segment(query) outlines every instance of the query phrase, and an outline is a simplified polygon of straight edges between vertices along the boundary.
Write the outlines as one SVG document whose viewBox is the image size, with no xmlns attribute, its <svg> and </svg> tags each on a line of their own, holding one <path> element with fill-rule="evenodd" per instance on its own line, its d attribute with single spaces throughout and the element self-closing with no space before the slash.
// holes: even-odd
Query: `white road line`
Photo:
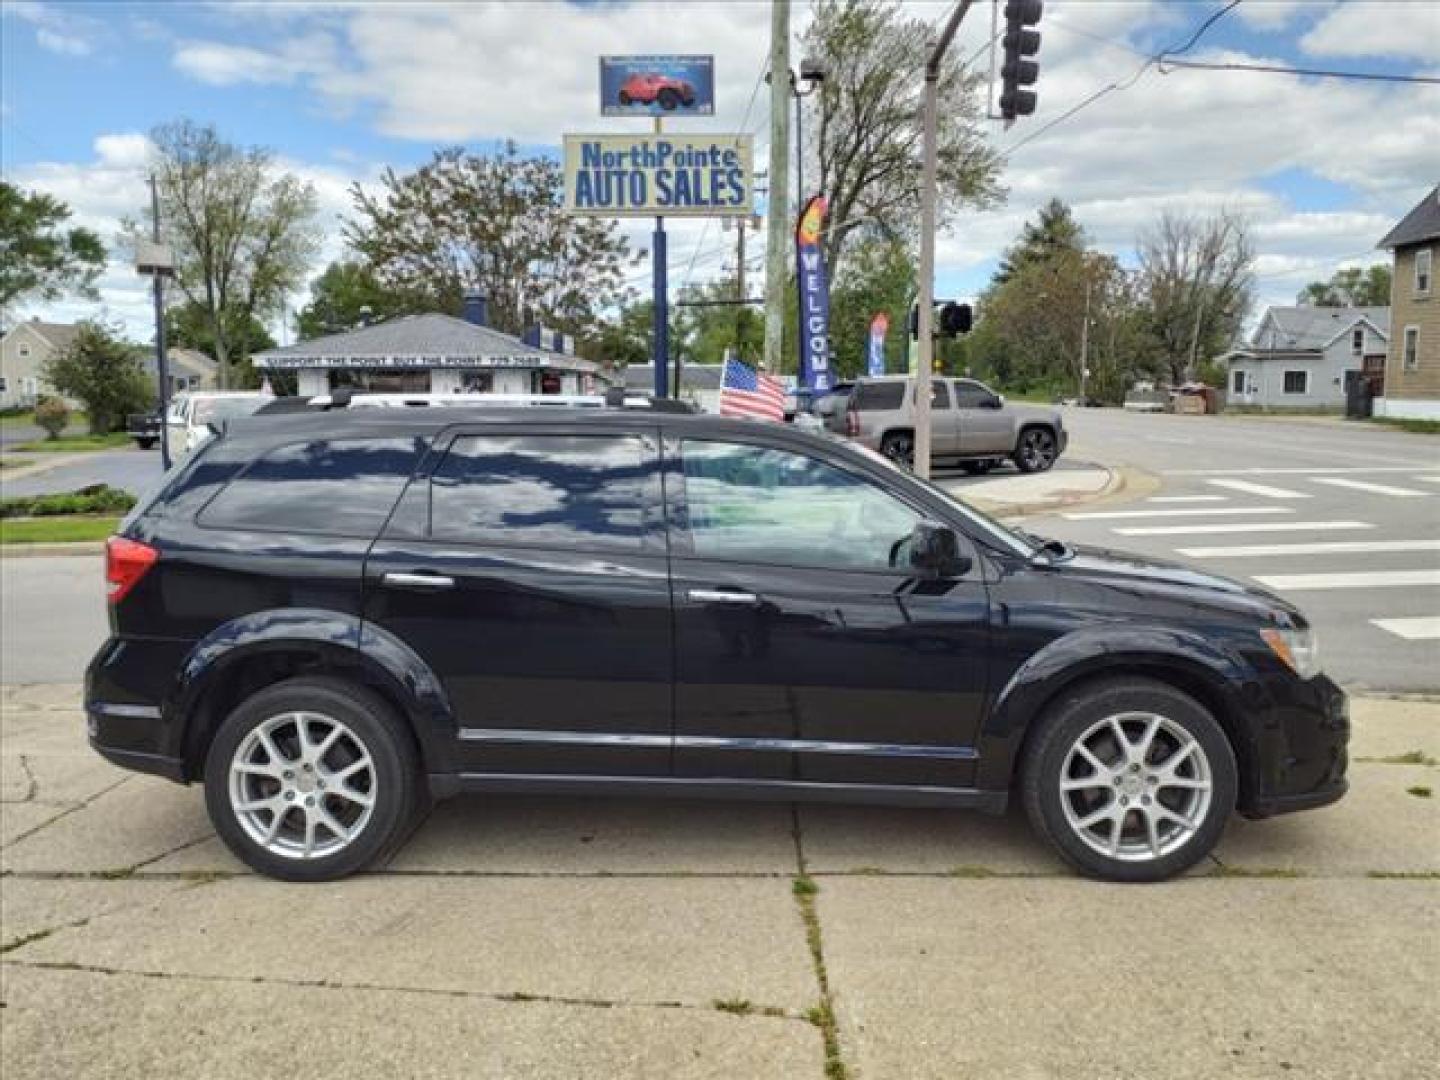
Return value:
<svg viewBox="0 0 1440 1080">
<path fill-rule="evenodd" d="M 1416 476 L 1412 478 L 1424 482 L 1440 484 L 1440 476 L 1427 476 Z"/>
<path fill-rule="evenodd" d="M 1406 618 L 1380 619 L 1370 620 L 1371 624 L 1381 629 L 1405 639 L 1420 641 L 1440 639 L 1440 616 L 1425 616 Z"/>
<path fill-rule="evenodd" d="M 1094 520 L 1189 516 L 1240 515 L 1262 515 L 1295 513 L 1291 507 L 1220 507 L 1219 508 L 1118 511 L 1064 514 L 1063 517 L 1069 520 Z"/>
<path fill-rule="evenodd" d="M 1117 535 L 1128 536 L 1189 535 L 1216 534 L 1251 532 L 1310 531 L 1332 531 L 1369 529 L 1376 528 L 1373 524 L 1356 521 L 1288 521 L 1284 522 L 1258 522 L 1117 528 L 1113 530 Z"/>
<path fill-rule="evenodd" d="M 1429 570 L 1373 571 L 1257 576 L 1253 579 L 1267 587 L 1278 591 L 1291 590 L 1325 590 L 1359 588 L 1404 587 L 1430 585 L 1440 585 L 1440 569 Z"/>
<path fill-rule="evenodd" d="M 1336 475 L 1407 472 L 1413 474 L 1416 467 L 1412 466 L 1380 466 L 1327 468 L 1323 466 L 1299 467 L 1257 467 L 1233 468 L 1160 470 L 1162 475 L 1173 476 L 1300 476 L 1313 474 Z"/>
<path fill-rule="evenodd" d="M 1180 548 L 1176 549 L 1180 555 L 1197 558 L 1254 557 L 1333 554 L 1362 554 L 1392 552 L 1440 551 L 1440 540 L 1422 540 L 1390 541 L 1318 542 L 1310 543 L 1211 546 Z"/>
<path fill-rule="evenodd" d="M 1145 501 L 1149 503 L 1185 503 L 1208 502 L 1219 502 L 1228 501 L 1228 497 L 1217 495 L 1188 495 L 1186 496 L 1167 496 L 1149 497 Z"/>
<path fill-rule="evenodd" d="M 1350 479 L 1327 477 L 1311 477 L 1311 482 L 1378 494 L 1404 498 L 1425 497 L 1428 493 L 1419 490 Z"/>
<path fill-rule="evenodd" d="M 1286 500 L 1312 498 L 1311 494 L 1283 488 L 1279 488 L 1243 480 L 1229 479 L 1208 479 L 1207 483 L 1214 486 L 1242 492 L 1253 495 Z"/>
</svg>

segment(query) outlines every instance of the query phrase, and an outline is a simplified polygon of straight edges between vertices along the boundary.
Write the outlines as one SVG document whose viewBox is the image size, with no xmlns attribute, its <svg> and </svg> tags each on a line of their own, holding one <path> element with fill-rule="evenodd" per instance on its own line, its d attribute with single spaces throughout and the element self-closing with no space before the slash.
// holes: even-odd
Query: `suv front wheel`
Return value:
<svg viewBox="0 0 1440 1080">
<path fill-rule="evenodd" d="M 1056 437 L 1052 431 L 1043 427 L 1031 427 L 1022 431 L 1013 459 L 1021 472 L 1026 473 L 1042 472 L 1051 468 L 1059 455 Z"/>
<path fill-rule="evenodd" d="M 353 873 L 388 855 L 406 837 L 421 804 L 417 756 L 408 733 L 386 703 L 365 687 L 335 679 L 305 676 L 271 686 L 246 699 L 222 723 L 209 750 L 205 768 L 206 802 L 215 829 L 232 852 L 250 867 L 271 877 L 299 881 L 331 880 Z"/>
<path fill-rule="evenodd" d="M 1117 881 L 1159 881 L 1181 872 L 1205 857 L 1215 845 L 1236 802 L 1237 770 L 1230 742 L 1213 716 L 1190 696 L 1166 684 L 1134 677 L 1087 685 L 1064 699 L 1046 715 L 1025 760 L 1021 794 L 1032 825 L 1065 859 L 1088 876 Z"/>
</svg>

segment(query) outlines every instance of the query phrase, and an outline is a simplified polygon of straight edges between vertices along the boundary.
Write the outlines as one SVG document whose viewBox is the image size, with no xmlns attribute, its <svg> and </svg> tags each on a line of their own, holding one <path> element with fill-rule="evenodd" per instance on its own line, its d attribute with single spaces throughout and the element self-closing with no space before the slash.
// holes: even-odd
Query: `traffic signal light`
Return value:
<svg viewBox="0 0 1440 1080">
<path fill-rule="evenodd" d="M 1033 114 L 1037 99 L 1035 91 L 1022 88 L 1033 85 L 1038 77 L 1039 66 L 1037 61 L 1028 58 L 1037 55 L 1041 42 L 1041 34 L 1036 30 L 1027 28 L 1039 23 L 1043 10 L 1042 0 L 1008 0 L 1005 7 L 1006 29 L 1003 38 L 1002 90 L 999 101 L 1001 116 L 1008 121 L 1013 121 L 1016 117 Z"/>
<path fill-rule="evenodd" d="M 954 338 L 969 332 L 972 326 L 972 309 L 969 304 L 946 302 L 940 310 L 939 325 L 941 336 Z"/>
</svg>

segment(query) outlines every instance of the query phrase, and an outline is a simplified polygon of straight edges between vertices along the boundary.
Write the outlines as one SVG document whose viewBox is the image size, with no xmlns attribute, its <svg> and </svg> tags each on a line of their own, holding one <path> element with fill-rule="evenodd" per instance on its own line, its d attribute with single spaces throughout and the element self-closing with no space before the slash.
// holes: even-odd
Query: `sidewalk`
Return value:
<svg viewBox="0 0 1440 1080">
<path fill-rule="evenodd" d="M 1108 886 L 1074 878 L 1033 839 L 1022 820 L 929 810 L 575 799 L 473 798 L 445 802 L 384 870 L 335 884 L 297 887 L 250 876 L 211 834 L 200 791 L 118 771 L 87 750 L 75 686 L 0 690 L 0 995 L 4 1001 L 0 1074 L 38 1078 L 163 1075 L 245 1078 L 291 1071 L 299 1054 L 308 1073 L 515 1078 L 895 1078 L 1129 1076 L 1429 1076 L 1440 1031 L 1433 997 L 1440 978 L 1440 799 L 1411 793 L 1440 785 L 1440 703 L 1376 698 L 1356 699 L 1351 795 L 1330 809 L 1262 822 L 1235 821 L 1212 860 L 1182 881 L 1147 887 Z"/>
</svg>

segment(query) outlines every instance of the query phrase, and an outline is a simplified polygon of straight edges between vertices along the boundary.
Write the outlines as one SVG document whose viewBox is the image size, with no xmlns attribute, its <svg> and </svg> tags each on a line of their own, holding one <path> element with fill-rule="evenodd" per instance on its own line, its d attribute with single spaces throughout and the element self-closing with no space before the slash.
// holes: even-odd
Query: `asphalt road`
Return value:
<svg viewBox="0 0 1440 1080">
<path fill-rule="evenodd" d="M 72 491 L 87 486 L 103 483 L 139 496 L 158 482 L 163 473 L 159 449 L 144 451 L 132 447 L 122 449 L 72 456 L 71 460 L 29 475 L 3 481 L 5 496 L 13 497 Z M 42 455 L 33 455 L 30 460 L 46 462 Z"/>
<path fill-rule="evenodd" d="M 1440 439 L 1338 420 L 1271 419 L 1130 414 L 1115 410 L 1068 410 L 1073 455 L 1145 469 L 1159 478 L 1160 488 L 1144 499 L 1030 519 L 1025 527 L 1042 534 L 1184 562 L 1230 577 L 1254 580 L 1295 602 L 1318 627 L 1324 668 L 1346 687 L 1429 692 L 1440 688 Z"/>
</svg>

